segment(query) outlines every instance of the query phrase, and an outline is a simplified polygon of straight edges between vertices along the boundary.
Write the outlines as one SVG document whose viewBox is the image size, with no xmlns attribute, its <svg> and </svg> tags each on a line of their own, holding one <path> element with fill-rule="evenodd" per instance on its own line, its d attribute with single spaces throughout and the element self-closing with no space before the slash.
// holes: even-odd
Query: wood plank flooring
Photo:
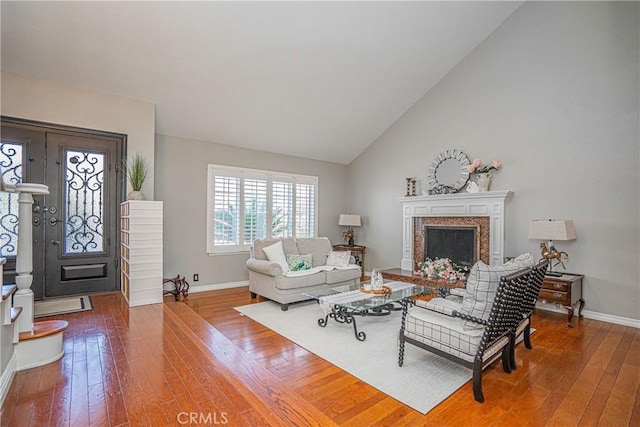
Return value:
<svg viewBox="0 0 640 427">
<path fill-rule="evenodd" d="M 640 426 L 640 329 L 584 319 L 567 329 L 564 315 L 538 311 L 532 321 L 538 332 L 532 338 L 534 350 L 517 347 L 518 369 L 509 375 L 502 372 L 499 361 L 483 372 L 484 404 L 475 403 L 469 382 L 427 415 L 422 415 L 232 309 L 253 302 L 246 287 L 191 294 L 185 304 L 167 297 L 165 303 L 129 309 L 119 293 L 92 296 L 93 310 L 48 318 L 69 321 L 64 341 L 65 354 L 61 361 L 17 373 L 0 412 L 0 426 L 143 426 L 218 425 L 243 426 L 423 426 L 544 426 Z"/>
</svg>

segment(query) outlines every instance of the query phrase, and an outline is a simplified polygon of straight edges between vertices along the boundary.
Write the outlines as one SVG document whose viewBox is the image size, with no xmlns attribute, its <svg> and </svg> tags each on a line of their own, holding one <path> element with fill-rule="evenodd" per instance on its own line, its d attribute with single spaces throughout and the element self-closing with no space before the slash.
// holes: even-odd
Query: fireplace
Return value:
<svg viewBox="0 0 640 427">
<path fill-rule="evenodd" d="M 427 257 L 432 259 L 439 258 L 448 258 L 455 262 L 472 265 L 479 260 L 489 264 L 490 258 L 489 254 L 490 240 L 490 222 L 487 216 L 440 216 L 436 217 L 413 217 L 413 269 L 417 269 L 418 265 L 424 261 Z"/>
<path fill-rule="evenodd" d="M 477 193 L 461 193 L 437 195 L 410 196 L 401 198 L 403 209 L 403 238 L 401 270 L 415 270 L 417 265 L 425 259 L 425 248 L 427 254 L 431 255 L 429 248 L 425 246 L 425 236 L 427 227 L 446 227 L 445 231 L 455 228 L 465 230 L 471 228 L 475 229 L 475 255 L 472 257 L 474 261 L 481 260 L 487 264 L 498 265 L 504 263 L 504 247 L 505 201 L 510 199 L 514 194 L 510 191 L 492 191 Z M 455 260 L 455 256 L 445 256 Z M 430 238 L 427 234 L 427 246 Z"/>
<path fill-rule="evenodd" d="M 435 224 L 429 224 L 424 227 L 424 258 L 436 259 L 437 258 L 447 258 L 458 264 L 471 266 L 478 260 L 479 246 L 478 242 L 479 226 L 433 225 Z"/>
</svg>

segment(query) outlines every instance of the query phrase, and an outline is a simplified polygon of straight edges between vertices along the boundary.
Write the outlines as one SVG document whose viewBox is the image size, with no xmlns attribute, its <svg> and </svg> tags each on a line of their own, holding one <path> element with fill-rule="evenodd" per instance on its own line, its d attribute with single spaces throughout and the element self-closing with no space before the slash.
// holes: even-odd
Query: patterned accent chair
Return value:
<svg viewBox="0 0 640 427">
<path fill-rule="evenodd" d="M 451 316 L 433 311 L 420 306 L 414 306 L 409 309 L 404 304 L 400 334 L 399 361 L 399 366 L 403 366 L 405 343 L 410 343 L 463 365 L 473 370 L 473 388 L 475 400 L 479 402 L 485 401 L 482 389 L 482 370 L 501 356 L 503 369 L 507 373 L 511 373 L 511 345 L 515 327 L 522 318 L 521 301 L 529 279 L 531 268 L 525 268 L 500 278 L 490 309 L 487 320 L 465 314 L 454 310 Z M 476 325 L 470 328 L 470 324 Z"/>
</svg>

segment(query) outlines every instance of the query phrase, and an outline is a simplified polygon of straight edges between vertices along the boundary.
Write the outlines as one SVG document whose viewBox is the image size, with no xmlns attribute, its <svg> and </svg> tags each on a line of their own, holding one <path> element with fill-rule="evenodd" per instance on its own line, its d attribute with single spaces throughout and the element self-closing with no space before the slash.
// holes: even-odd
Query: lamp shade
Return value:
<svg viewBox="0 0 640 427">
<path fill-rule="evenodd" d="M 529 226 L 529 239 L 546 240 L 572 240 L 576 238 L 573 220 L 554 220 L 550 219 L 548 220 L 531 220 Z"/>
<path fill-rule="evenodd" d="M 360 215 L 350 214 L 340 214 L 339 219 L 339 225 L 342 226 L 361 226 L 361 219 Z"/>
</svg>

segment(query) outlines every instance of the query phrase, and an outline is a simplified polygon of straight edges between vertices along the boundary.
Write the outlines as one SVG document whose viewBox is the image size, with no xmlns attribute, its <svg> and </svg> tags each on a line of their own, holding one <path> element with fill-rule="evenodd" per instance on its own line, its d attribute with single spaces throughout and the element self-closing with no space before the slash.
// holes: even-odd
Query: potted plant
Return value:
<svg viewBox="0 0 640 427">
<path fill-rule="evenodd" d="M 127 200 L 145 200 L 145 197 L 141 190 L 143 185 L 149 174 L 149 166 L 147 160 L 138 151 L 131 159 L 127 165 L 125 162 L 125 170 L 127 178 L 133 190 L 127 194 Z"/>
</svg>

